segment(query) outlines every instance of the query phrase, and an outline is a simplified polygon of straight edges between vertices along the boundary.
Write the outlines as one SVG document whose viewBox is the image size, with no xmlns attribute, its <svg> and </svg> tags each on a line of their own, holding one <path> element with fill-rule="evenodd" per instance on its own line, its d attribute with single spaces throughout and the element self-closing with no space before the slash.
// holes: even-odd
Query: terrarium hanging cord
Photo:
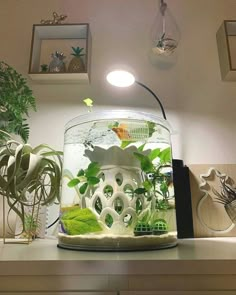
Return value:
<svg viewBox="0 0 236 295">
<path fill-rule="evenodd" d="M 163 34 L 165 34 L 166 28 L 165 14 L 167 7 L 167 3 L 163 1 L 165 0 L 161 0 L 160 5 L 160 10 L 162 17 L 162 30 Z"/>
</svg>

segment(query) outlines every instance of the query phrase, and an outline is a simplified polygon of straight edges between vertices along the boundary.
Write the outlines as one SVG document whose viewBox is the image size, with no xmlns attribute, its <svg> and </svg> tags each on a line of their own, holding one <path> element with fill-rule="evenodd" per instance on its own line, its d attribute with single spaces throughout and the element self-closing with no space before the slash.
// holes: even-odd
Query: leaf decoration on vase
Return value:
<svg viewBox="0 0 236 295">
<path fill-rule="evenodd" d="M 62 215 L 61 220 L 62 226 L 65 232 L 69 235 L 77 235 L 96 232 L 102 231 L 102 228 L 98 222 L 96 217 L 95 215 L 90 209 L 86 208 L 82 209 L 73 207 L 71 210 L 69 210 Z"/>
</svg>

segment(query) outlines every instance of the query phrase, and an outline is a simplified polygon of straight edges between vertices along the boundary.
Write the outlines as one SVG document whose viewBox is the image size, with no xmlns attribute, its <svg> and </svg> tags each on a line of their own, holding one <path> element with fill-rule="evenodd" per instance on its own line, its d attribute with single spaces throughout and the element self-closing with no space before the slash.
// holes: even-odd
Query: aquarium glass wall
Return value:
<svg viewBox="0 0 236 295">
<path fill-rule="evenodd" d="M 120 110 L 116 111 L 93 112 L 77 117 L 68 123 L 65 130 L 64 149 L 64 161 L 59 232 L 59 247 L 75 249 L 110 251 L 155 249 L 169 247 L 176 245 L 177 236 L 176 229 L 175 206 L 172 172 L 172 158 L 170 136 L 170 128 L 167 121 L 147 113 Z"/>
</svg>

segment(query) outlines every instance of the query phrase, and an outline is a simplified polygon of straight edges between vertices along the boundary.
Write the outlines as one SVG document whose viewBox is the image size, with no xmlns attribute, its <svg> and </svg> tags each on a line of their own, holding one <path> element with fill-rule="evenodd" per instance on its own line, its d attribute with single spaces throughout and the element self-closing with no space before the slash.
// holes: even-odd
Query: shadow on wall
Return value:
<svg viewBox="0 0 236 295">
<path fill-rule="evenodd" d="M 150 50 L 148 54 L 149 61 L 154 65 L 158 67 L 158 69 L 163 70 L 168 70 L 175 66 L 176 65 L 178 56 L 177 53 L 174 53 L 168 56 L 161 55 L 157 55 L 152 52 L 152 50 Z"/>
</svg>

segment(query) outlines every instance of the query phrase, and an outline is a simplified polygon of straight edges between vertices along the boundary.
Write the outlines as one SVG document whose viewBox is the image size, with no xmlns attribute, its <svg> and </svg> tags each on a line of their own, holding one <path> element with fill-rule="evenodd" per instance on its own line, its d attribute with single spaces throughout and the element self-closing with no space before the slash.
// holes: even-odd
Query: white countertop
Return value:
<svg viewBox="0 0 236 295">
<path fill-rule="evenodd" d="M 155 250 L 149 251 L 121 252 L 94 252 L 69 250 L 57 248 L 57 240 L 45 239 L 40 239 L 33 241 L 30 245 L 18 244 L 0 244 L 0 274 L 12 274 L 20 272 L 23 266 L 27 264 L 27 268 L 23 270 L 32 274 L 37 274 L 41 272 L 50 274 L 53 273 L 61 274 L 70 272 L 96 274 L 102 274 L 106 273 L 115 274 L 138 274 L 141 268 L 136 266 L 142 264 L 141 270 L 151 274 L 156 273 L 168 274 L 173 273 L 212 273 L 236 273 L 236 238 L 207 238 L 205 239 L 187 239 L 179 240 L 178 246 L 170 249 Z M 9 267 L 11 265 L 15 267 Z"/>
<path fill-rule="evenodd" d="M 76 261 L 94 261 L 98 260 L 109 261 L 126 261 L 153 260 L 157 261 L 162 260 L 192 260 L 236 260 L 236 238 L 200 238 L 196 239 L 180 239 L 177 246 L 169 249 L 153 250 L 147 251 L 113 252 L 78 251 L 74 250 L 61 249 L 57 247 L 57 239 L 38 239 L 29 244 L 4 244 L 0 240 L 0 262 L 5 261 L 50 261 L 54 260 L 59 261 L 71 260 Z"/>
</svg>

